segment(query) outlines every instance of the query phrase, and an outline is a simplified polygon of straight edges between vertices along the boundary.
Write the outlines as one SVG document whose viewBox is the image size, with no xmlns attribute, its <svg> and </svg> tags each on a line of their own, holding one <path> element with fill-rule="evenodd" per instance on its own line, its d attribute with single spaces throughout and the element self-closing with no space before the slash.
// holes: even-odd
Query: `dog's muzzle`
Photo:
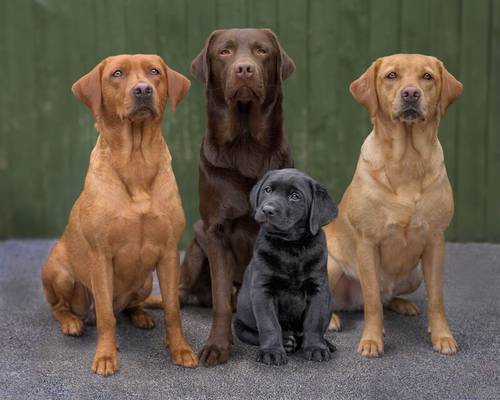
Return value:
<svg viewBox="0 0 500 400">
<path fill-rule="evenodd" d="M 400 94 L 400 110 L 397 117 L 403 120 L 410 120 L 423 119 L 423 114 L 421 108 L 421 91 L 414 86 L 408 86 L 403 89 Z"/>
</svg>

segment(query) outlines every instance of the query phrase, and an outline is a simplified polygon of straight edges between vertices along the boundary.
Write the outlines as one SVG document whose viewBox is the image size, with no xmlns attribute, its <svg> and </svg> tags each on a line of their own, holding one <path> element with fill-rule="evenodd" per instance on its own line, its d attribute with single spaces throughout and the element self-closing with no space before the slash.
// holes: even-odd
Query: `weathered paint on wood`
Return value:
<svg viewBox="0 0 500 400">
<path fill-rule="evenodd" d="M 348 86 L 376 57 L 399 52 L 420 52 L 434 55 L 443 60 L 450 71 L 465 84 L 464 96 L 449 110 L 441 125 L 440 136 L 455 195 L 456 215 L 447 239 L 466 241 L 500 241 L 500 81 L 500 2 L 496 0 L 458 1 L 334 0 L 52 0 L 43 2 L 32 0 L 0 1 L 0 72 L 2 89 L 0 93 L 0 237 L 56 236 L 61 233 L 71 206 L 82 187 L 90 151 L 96 140 L 91 114 L 71 94 L 70 85 L 107 55 L 123 53 L 159 53 L 175 69 L 188 76 L 190 62 L 202 48 L 207 35 L 216 28 L 243 27 L 269 27 L 277 32 L 284 47 L 296 62 L 297 71 L 285 84 L 285 121 L 296 165 L 326 184 L 336 199 L 340 198 L 353 174 L 360 146 L 370 127 L 368 116 L 349 94 Z M 175 114 L 167 112 L 164 132 L 174 158 L 174 166 L 189 224 L 198 218 L 197 167 L 198 153 L 206 119 L 204 89 L 199 82 L 193 82 L 192 90 Z M 191 236 L 188 228 L 185 239 Z"/>
</svg>

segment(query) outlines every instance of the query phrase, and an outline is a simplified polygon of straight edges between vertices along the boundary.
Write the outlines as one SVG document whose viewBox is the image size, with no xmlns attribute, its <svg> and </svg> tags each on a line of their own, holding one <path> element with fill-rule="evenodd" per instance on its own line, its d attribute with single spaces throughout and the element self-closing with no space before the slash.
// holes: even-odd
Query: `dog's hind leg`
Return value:
<svg viewBox="0 0 500 400">
<path fill-rule="evenodd" d="M 237 318 L 235 318 L 234 323 L 234 331 L 239 340 L 245 343 L 250 344 L 255 346 L 259 346 L 259 336 L 258 331 L 252 329 L 245 324 Z"/>
<path fill-rule="evenodd" d="M 393 297 L 383 306 L 390 310 L 403 315 L 414 316 L 420 313 L 418 306 L 410 300 L 399 297 Z M 395 295 L 401 295 L 413 293 L 420 285 L 422 281 L 422 275 L 421 266 L 416 267 L 405 280 L 400 283 L 395 290 Z"/>
<path fill-rule="evenodd" d="M 151 273 L 142 287 L 138 290 L 134 298 L 130 302 L 125 309 L 125 313 L 128 317 L 130 321 L 135 327 L 143 329 L 152 329 L 155 325 L 155 321 L 153 317 L 148 313 L 144 309 L 145 302 L 143 302 L 147 296 L 151 293 L 153 282 L 153 277 Z"/>
<path fill-rule="evenodd" d="M 79 336 L 83 334 L 83 320 L 73 312 L 72 305 L 74 298 L 76 283 L 69 270 L 65 246 L 63 242 L 59 241 L 52 249 L 46 262 L 42 268 L 42 281 L 46 299 L 51 307 L 53 316 L 60 324 L 63 333 L 70 336 Z"/>
</svg>

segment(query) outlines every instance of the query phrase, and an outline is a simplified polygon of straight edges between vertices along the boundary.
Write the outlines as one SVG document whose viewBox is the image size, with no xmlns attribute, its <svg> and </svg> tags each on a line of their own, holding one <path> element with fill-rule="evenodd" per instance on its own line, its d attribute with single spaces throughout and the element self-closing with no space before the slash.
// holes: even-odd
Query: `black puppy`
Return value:
<svg viewBox="0 0 500 400">
<path fill-rule="evenodd" d="M 324 187 L 305 174 L 295 169 L 283 169 L 268 172 L 252 189 L 250 199 L 255 218 L 260 225 L 252 259 L 246 270 L 238 298 L 234 329 L 237 337 L 245 343 L 261 346 L 256 360 L 269 365 L 281 365 L 287 363 L 287 354 L 302 348 L 305 359 L 317 361 L 329 360 L 335 347 L 324 338 L 332 313 L 332 300 L 327 279 L 327 250 L 325 236 L 321 228 L 336 217 L 337 208 Z"/>
</svg>

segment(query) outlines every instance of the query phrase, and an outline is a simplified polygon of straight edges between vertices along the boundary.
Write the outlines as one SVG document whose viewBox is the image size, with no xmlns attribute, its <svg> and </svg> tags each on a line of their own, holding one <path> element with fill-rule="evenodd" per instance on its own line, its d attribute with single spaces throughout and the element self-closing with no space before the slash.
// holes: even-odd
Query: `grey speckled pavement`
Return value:
<svg viewBox="0 0 500 400">
<path fill-rule="evenodd" d="M 290 357 L 288 365 L 281 367 L 267 367 L 254 362 L 256 349 L 236 342 L 229 363 L 219 367 L 188 370 L 173 366 L 163 345 L 162 312 L 154 311 L 158 326 L 149 332 L 133 328 L 124 317 L 119 316 L 117 329 L 120 346 L 119 360 L 121 369 L 117 375 L 107 378 L 98 377 L 89 371 L 96 341 L 96 328 L 88 327 L 82 338 L 65 337 L 60 331 L 43 299 L 40 278 L 40 268 L 53 242 L 46 240 L 0 241 L 0 399 L 176 399 L 259 399 L 414 399 L 500 399 L 500 245 L 478 244 L 447 244 L 445 300 L 450 323 L 461 350 L 455 357 L 444 356 L 433 352 L 426 331 L 426 316 L 406 317 L 385 311 L 385 356 L 379 359 L 368 360 L 357 354 L 356 349 L 362 326 L 362 313 L 342 313 L 344 331 L 328 335 L 338 348 L 333 360 L 327 363 L 307 363 L 298 355 Z M 198 351 L 207 336 L 210 324 L 210 310 L 188 307 L 183 310 L 184 328 L 188 339 Z M 411 297 L 425 311 L 425 291 L 421 288 Z"/>
</svg>

